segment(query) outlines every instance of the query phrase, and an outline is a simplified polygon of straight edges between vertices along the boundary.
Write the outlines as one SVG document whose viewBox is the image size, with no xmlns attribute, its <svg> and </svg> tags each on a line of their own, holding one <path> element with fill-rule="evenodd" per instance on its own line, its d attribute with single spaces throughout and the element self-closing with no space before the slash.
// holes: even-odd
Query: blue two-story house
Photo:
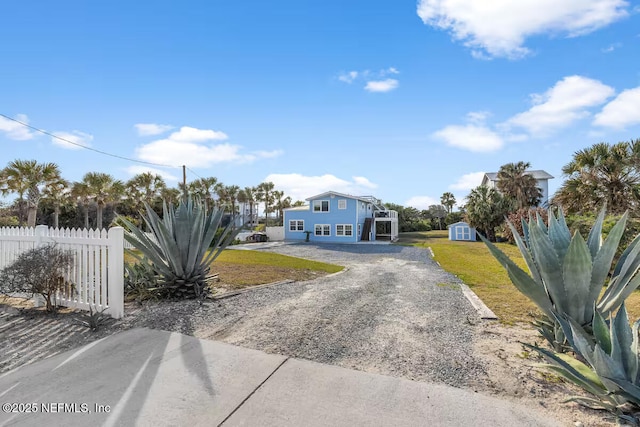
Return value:
<svg viewBox="0 0 640 427">
<path fill-rule="evenodd" d="M 394 241 L 398 236 L 398 219 L 396 211 L 386 209 L 379 199 L 368 196 L 354 196 L 330 191 L 306 199 L 309 203 L 304 206 L 289 208 L 284 210 L 284 240 L 307 240 L 317 242 L 350 243 L 379 240 Z"/>
</svg>

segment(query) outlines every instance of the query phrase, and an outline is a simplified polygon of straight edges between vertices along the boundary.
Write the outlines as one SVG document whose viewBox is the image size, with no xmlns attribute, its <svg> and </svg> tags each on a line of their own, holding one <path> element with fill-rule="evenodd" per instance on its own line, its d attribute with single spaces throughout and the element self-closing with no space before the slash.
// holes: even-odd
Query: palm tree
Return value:
<svg viewBox="0 0 640 427">
<path fill-rule="evenodd" d="M 265 206 L 265 225 L 268 225 L 268 221 L 269 217 L 268 215 L 271 210 L 271 205 L 273 202 L 273 192 L 275 187 L 274 183 L 270 182 L 262 182 L 257 187 L 257 200 L 264 202 Z"/>
<path fill-rule="evenodd" d="M 277 215 L 278 223 L 282 225 L 283 217 L 283 210 L 287 208 L 291 207 L 291 203 L 292 201 L 291 197 L 284 198 L 284 191 L 273 191 L 273 196 L 275 200 L 275 208 L 277 211 Z"/>
<path fill-rule="evenodd" d="M 485 186 L 480 186 L 470 191 L 472 192 L 467 196 L 466 211 L 466 220 L 471 226 L 476 228 L 486 235 L 489 240 L 495 241 L 495 228 L 499 226 L 504 220 L 504 216 L 512 209 L 512 200 L 505 197 L 495 189 Z"/>
<path fill-rule="evenodd" d="M 554 197 L 553 202 L 560 205 L 570 213 L 596 212 L 606 203 L 607 210 L 613 214 L 620 214 L 627 210 L 636 210 L 640 208 L 640 139 L 627 142 L 620 142 L 616 144 L 599 143 L 575 153 L 572 160 L 562 168 L 563 173 L 567 178 Z"/>
<path fill-rule="evenodd" d="M 497 177 L 497 186 L 500 192 L 505 196 L 514 199 L 517 209 L 527 208 L 534 206 L 538 206 L 542 197 L 542 191 L 537 185 L 537 180 L 531 175 L 526 172 L 531 164 L 527 162 L 520 161 L 516 163 L 508 163 L 500 167 Z"/>
<path fill-rule="evenodd" d="M 16 160 L 9 163 L 2 173 L 2 190 L 3 194 L 12 193 L 17 193 L 19 197 L 19 202 L 23 202 L 25 193 L 27 196 L 27 226 L 34 227 L 36 223 L 36 218 L 38 206 L 42 197 L 42 190 L 49 184 L 61 179 L 60 172 L 58 165 L 54 163 L 39 163 L 35 160 Z"/>
<path fill-rule="evenodd" d="M 441 204 L 447 208 L 447 213 L 451 214 L 453 206 L 455 206 L 456 202 L 455 196 L 450 192 L 445 192 L 441 197 Z"/>
<path fill-rule="evenodd" d="M 78 203 L 83 207 L 84 221 L 84 228 L 89 230 L 89 206 L 91 202 L 91 193 L 88 184 L 84 182 L 74 182 L 71 189 L 71 196 Z"/>
<path fill-rule="evenodd" d="M 122 181 L 116 180 L 110 175 L 105 173 L 89 172 L 83 176 L 83 181 L 88 187 L 89 193 L 97 205 L 96 224 L 96 228 L 100 231 L 103 227 L 103 212 L 107 204 L 119 201 L 124 192 L 124 184 Z"/>
<path fill-rule="evenodd" d="M 59 218 L 61 207 L 69 204 L 71 197 L 69 182 L 61 178 L 60 179 L 46 186 L 43 191 L 43 199 L 50 203 L 54 210 L 53 219 L 53 228 L 59 228 Z"/>
<path fill-rule="evenodd" d="M 173 188 L 165 187 L 160 190 L 160 197 L 168 204 L 177 205 L 179 201 L 181 195 L 181 191 L 177 188 Z"/>
<path fill-rule="evenodd" d="M 252 228 L 254 226 L 254 222 L 253 209 L 256 202 L 256 187 L 246 187 L 238 192 L 238 199 L 240 203 L 247 204 L 249 205 L 249 220 Z M 245 213 L 243 210 L 243 214 Z"/>
<path fill-rule="evenodd" d="M 153 207 L 160 198 L 163 190 L 167 187 L 164 180 L 159 174 L 153 174 L 149 172 L 134 175 L 126 184 L 127 196 L 134 208 L 139 214 L 142 223 L 144 217 L 143 210 L 145 202 L 149 206 Z"/>
</svg>

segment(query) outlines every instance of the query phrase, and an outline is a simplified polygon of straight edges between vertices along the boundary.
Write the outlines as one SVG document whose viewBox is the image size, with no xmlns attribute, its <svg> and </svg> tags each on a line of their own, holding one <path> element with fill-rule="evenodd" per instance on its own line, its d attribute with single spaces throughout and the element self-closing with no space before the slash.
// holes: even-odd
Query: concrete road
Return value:
<svg viewBox="0 0 640 427">
<path fill-rule="evenodd" d="M 559 426 L 558 422 L 540 415 L 535 409 L 522 407 L 491 397 L 443 385 L 416 382 L 279 356 L 179 334 L 147 329 L 134 329 L 9 372 L 0 377 L 0 426 L 85 426 L 94 425 L 117 426 L 382 426 Z"/>
</svg>

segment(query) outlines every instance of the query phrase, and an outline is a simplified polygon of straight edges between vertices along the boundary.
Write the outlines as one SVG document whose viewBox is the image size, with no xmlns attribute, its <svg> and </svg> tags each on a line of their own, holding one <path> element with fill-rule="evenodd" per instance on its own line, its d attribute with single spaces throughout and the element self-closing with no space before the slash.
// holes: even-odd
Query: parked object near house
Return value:
<svg viewBox="0 0 640 427">
<path fill-rule="evenodd" d="M 456 241 L 476 241 L 476 229 L 472 227 L 466 222 L 457 222 L 448 226 L 449 234 L 449 240 Z"/>
<path fill-rule="evenodd" d="M 536 179 L 538 188 L 540 188 L 542 195 L 540 201 L 540 205 L 545 206 L 548 202 L 549 195 L 548 184 L 548 180 L 555 178 L 544 170 L 531 170 L 524 173 L 532 176 Z M 491 188 L 497 188 L 498 176 L 498 172 L 491 172 L 489 173 L 485 173 L 481 183 L 482 186 L 487 186 Z"/>
<path fill-rule="evenodd" d="M 314 242 L 355 243 L 365 241 L 395 241 L 398 236 L 398 217 L 397 212 L 386 208 L 379 199 L 369 196 L 354 196 L 330 191 L 306 199 L 310 204 L 303 206 L 284 209 L 284 239 L 290 241 L 297 240 L 304 241 L 309 235 L 309 241 Z"/>
<path fill-rule="evenodd" d="M 124 314 L 124 231 L 122 227 L 114 227 L 108 230 L 66 229 L 56 229 L 41 225 L 34 228 L 0 227 L 0 269 L 14 262 L 20 254 L 28 250 L 42 246 L 55 244 L 59 249 L 72 251 L 74 258 L 73 265 L 65 278 L 74 287 L 56 295 L 57 304 L 63 306 L 84 310 L 103 311 L 114 318 L 121 318 Z"/>
</svg>

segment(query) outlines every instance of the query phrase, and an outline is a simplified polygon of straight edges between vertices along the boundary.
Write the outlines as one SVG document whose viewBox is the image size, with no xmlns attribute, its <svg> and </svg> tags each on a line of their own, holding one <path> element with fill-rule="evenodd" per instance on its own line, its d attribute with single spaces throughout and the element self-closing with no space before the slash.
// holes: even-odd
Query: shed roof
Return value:
<svg viewBox="0 0 640 427">
<path fill-rule="evenodd" d="M 463 221 L 460 221 L 449 225 L 448 228 L 455 227 L 453 226 L 460 225 L 465 225 L 470 227 L 471 228 L 469 224 L 468 223 Z"/>
</svg>

